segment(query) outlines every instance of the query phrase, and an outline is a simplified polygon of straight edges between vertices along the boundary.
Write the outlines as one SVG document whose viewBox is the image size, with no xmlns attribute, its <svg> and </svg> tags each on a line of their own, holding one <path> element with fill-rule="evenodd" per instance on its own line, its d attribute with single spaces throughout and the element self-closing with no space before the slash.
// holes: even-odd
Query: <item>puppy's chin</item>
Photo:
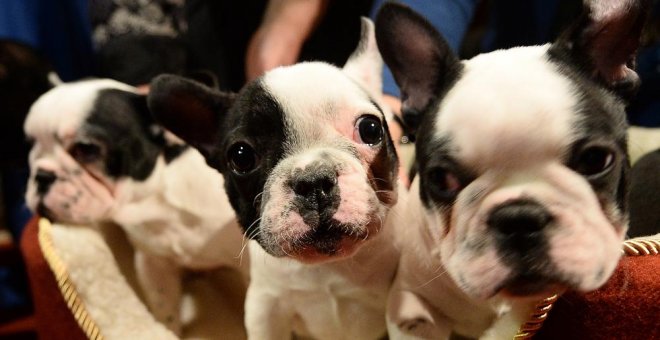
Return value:
<svg viewBox="0 0 660 340">
<path fill-rule="evenodd" d="M 301 262 L 309 264 L 325 263 L 339 260 L 353 256 L 365 241 L 365 239 L 358 239 L 346 236 L 339 240 L 332 242 L 321 240 L 317 242 L 310 242 L 307 244 L 293 248 L 286 252 L 290 257 Z"/>
<path fill-rule="evenodd" d="M 311 228 L 306 225 L 307 231 L 296 235 L 290 234 L 286 235 L 282 234 L 270 235 L 266 238 L 262 238 L 258 241 L 266 251 L 275 257 L 288 257 L 304 263 L 310 264 L 332 262 L 351 257 L 357 253 L 361 247 L 379 232 L 380 223 L 372 222 L 367 225 L 346 225 L 335 221 Z M 377 221 L 377 217 L 371 221 Z"/>
<path fill-rule="evenodd" d="M 578 283 L 553 274 L 536 273 L 530 270 L 513 270 L 498 264 L 489 272 L 483 272 L 481 278 L 475 278 L 474 273 L 470 274 L 472 263 L 464 263 L 465 270 L 449 270 L 450 274 L 458 284 L 463 292 L 472 298 L 479 300 L 499 299 L 516 300 L 525 300 L 529 299 L 534 300 L 544 298 L 571 289 L 582 291 Z"/>
<path fill-rule="evenodd" d="M 508 280 L 501 288 L 496 290 L 496 295 L 509 299 L 539 299 L 550 296 L 554 294 L 558 294 L 570 288 L 567 284 L 559 281 L 555 281 L 541 276 L 531 275 L 519 275 Z"/>
</svg>

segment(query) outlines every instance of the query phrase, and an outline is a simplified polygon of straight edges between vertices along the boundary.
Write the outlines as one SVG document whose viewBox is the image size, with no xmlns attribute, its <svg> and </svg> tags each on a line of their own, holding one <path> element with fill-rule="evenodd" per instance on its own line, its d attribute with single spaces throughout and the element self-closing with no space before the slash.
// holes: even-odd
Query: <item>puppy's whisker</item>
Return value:
<svg viewBox="0 0 660 340">
<path fill-rule="evenodd" d="M 385 183 L 389 183 L 389 181 L 385 179 L 381 178 L 373 177 L 374 178 L 369 178 L 369 180 L 370 182 L 375 181 L 381 181 Z"/>
<path fill-rule="evenodd" d="M 251 229 L 254 225 L 260 222 L 262 218 L 260 217 L 259 217 L 247 227 L 245 232 L 244 233 L 243 232 L 244 238 L 249 230 L 252 234 L 255 231 L 259 231 L 259 229 Z M 255 236 L 253 235 L 248 235 L 248 239 L 251 236 Z"/>
<path fill-rule="evenodd" d="M 263 196 L 265 190 L 260 192 L 255 196 L 255 197 L 253 201 L 253 206 L 256 207 L 260 204 L 262 196 Z"/>
<path fill-rule="evenodd" d="M 382 230 L 384 222 L 383 223 L 383 219 L 382 216 L 378 215 L 378 217 L 377 215 L 379 223 L 377 227 L 376 226 L 376 231 L 379 232 Z"/>
<path fill-rule="evenodd" d="M 245 237 L 246 235 L 248 239 L 251 239 L 259 234 L 261 230 L 259 229 L 261 228 L 255 228 L 251 230 L 249 234 L 244 234 Z"/>
<path fill-rule="evenodd" d="M 237 257 L 240 259 L 239 263 L 242 261 L 243 255 L 246 248 L 249 243 L 249 240 L 254 238 L 255 237 L 260 234 L 260 229 L 255 229 L 251 231 L 249 235 L 246 235 L 246 233 L 243 234 L 241 249 Z"/>
<path fill-rule="evenodd" d="M 261 220 L 261 216 L 260 218 L 256 219 L 246 230 L 243 234 L 241 249 L 237 256 L 241 261 L 244 252 L 248 244 L 250 239 L 252 239 L 258 235 L 259 235 L 260 231 L 261 231 L 259 228 L 251 229 L 253 226 Z M 248 233 L 249 230 L 249 235 Z"/>
<path fill-rule="evenodd" d="M 291 254 L 290 254 L 285 250 L 285 246 L 284 248 L 281 244 L 279 246 L 281 251 L 288 257 L 292 257 Z"/>
<path fill-rule="evenodd" d="M 422 288 L 423 287 L 431 283 L 437 279 L 441 277 L 447 273 L 447 270 L 445 269 L 437 275 L 432 278 L 426 282 L 416 287 L 416 289 Z M 437 268 L 441 268 L 443 267 L 439 267 Z"/>
</svg>

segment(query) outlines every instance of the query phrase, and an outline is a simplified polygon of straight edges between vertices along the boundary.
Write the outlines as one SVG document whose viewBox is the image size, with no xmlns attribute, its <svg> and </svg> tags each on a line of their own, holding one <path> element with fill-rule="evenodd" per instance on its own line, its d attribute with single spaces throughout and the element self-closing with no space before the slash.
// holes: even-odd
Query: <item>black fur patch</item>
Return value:
<svg viewBox="0 0 660 340">
<path fill-rule="evenodd" d="M 187 150 L 189 149 L 189 146 L 184 144 L 168 144 L 170 145 L 166 145 L 163 151 L 164 158 L 166 163 L 170 163 L 171 162 L 177 158 Z"/>
<path fill-rule="evenodd" d="M 217 148 L 211 151 L 209 156 L 212 160 L 211 164 L 217 164 L 225 178 L 225 188 L 231 203 L 236 211 L 240 223 L 245 230 L 246 234 L 258 240 L 261 236 L 254 231 L 258 226 L 257 220 L 260 214 L 261 197 L 267 177 L 283 156 L 283 144 L 286 139 L 285 131 L 284 110 L 279 104 L 264 88 L 262 82 L 253 82 L 245 87 L 238 95 L 235 102 L 224 121 L 221 131 L 226 131 L 220 138 Z M 236 142 L 245 142 L 252 146 L 257 153 L 258 163 L 257 168 L 247 174 L 240 175 L 235 173 L 227 166 L 227 151 Z"/>
<path fill-rule="evenodd" d="M 380 201 L 387 205 L 393 204 L 394 194 L 390 194 L 395 188 L 398 176 L 399 161 L 394 144 L 390 134 L 388 125 L 383 123 L 384 135 L 383 144 L 370 165 L 369 172 L 372 178 L 371 185 Z M 371 101 L 381 114 L 383 121 L 385 118 L 383 112 L 379 105 L 372 99 Z"/>
<path fill-rule="evenodd" d="M 578 104 L 573 110 L 576 114 L 573 134 L 575 142 L 568 151 L 567 158 L 567 164 L 571 160 L 584 144 L 593 141 L 600 141 L 613 144 L 620 156 L 617 160 L 616 169 L 606 176 L 588 179 L 592 187 L 600 198 L 615 202 L 620 210 L 625 213 L 627 212 L 627 199 L 628 177 L 630 165 L 627 149 L 627 131 L 628 125 L 626 120 L 625 105 L 622 99 L 613 92 L 596 83 L 573 65 L 563 55 L 560 48 L 551 48 L 548 52 L 548 60 L 556 66 L 559 73 L 568 79 L 573 85 L 573 91 L 578 99 Z"/>
<path fill-rule="evenodd" d="M 445 169 L 458 179 L 461 187 L 467 186 L 475 179 L 477 175 L 460 164 L 453 156 L 457 151 L 451 143 L 451 138 L 447 137 L 438 140 L 434 136 L 432 129 L 422 129 L 417 142 L 417 152 L 416 156 L 420 171 L 420 194 L 422 202 L 427 209 L 438 207 L 442 208 L 452 206 L 456 197 L 448 197 L 439 193 L 437 188 L 440 183 L 434 183 L 433 174 L 434 169 L 439 168 Z"/>
<path fill-rule="evenodd" d="M 152 127 L 154 123 L 146 105 L 146 97 L 128 92 L 115 89 L 101 90 L 94 104 L 94 108 L 81 128 L 91 138 L 99 140 L 108 147 L 105 162 L 107 174 L 115 178 L 124 177 L 130 177 L 136 180 L 145 180 L 152 172 L 163 146 L 162 141 L 162 135 L 153 133 Z"/>
</svg>

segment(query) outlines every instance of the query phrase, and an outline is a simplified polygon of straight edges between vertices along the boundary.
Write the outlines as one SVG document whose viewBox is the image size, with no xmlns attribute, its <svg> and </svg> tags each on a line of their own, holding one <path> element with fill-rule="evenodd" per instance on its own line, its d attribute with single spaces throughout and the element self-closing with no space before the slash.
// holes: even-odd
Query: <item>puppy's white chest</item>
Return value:
<svg viewBox="0 0 660 340">
<path fill-rule="evenodd" d="M 365 279 L 374 274 L 358 263 L 341 263 L 346 261 L 316 265 L 309 265 L 285 258 L 276 258 L 267 254 L 256 241 L 250 241 L 251 279 L 250 290 L 258 291 L 257 295 L 270 296 L 277 306 L 276 313 L 288 314 L 292 329 L 297 334 L 318 339 L 374 339 L 379 337 L 386 327 L 384 317 L 386 302 L 388 278 Z M 383 272 L 388 272 L 389 268 L 381 268 Z"/>
</svg>

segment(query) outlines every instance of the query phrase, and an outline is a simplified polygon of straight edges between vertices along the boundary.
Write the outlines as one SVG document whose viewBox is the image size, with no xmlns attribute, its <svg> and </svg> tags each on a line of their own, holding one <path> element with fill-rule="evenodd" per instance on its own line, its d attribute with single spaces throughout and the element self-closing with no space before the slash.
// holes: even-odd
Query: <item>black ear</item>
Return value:
<svg viewBox="0 0 660 340">
<path fill-rule="evenodd" d="M 403 119 L 408 128 L 414 131 L 422 121 L 421 116 L 429 107 L 458 77 L 462 67 L 460 62 L 454 54 L 446 41 L 428 21 L 408 7 L 400 4 L 391 2 L 383 5 L 376 16 L 376 38 L 382 57 L 391 70 L 396 81 L 401 90 Z"/>
<path fill-rule="evenodd" d="M 563 33 L 553 45 L 550 51 L 551 55 L 562 59 L 575 66 L 579 70 L 588 72 L 588 76 L 625 98 L 632 96 L 639 86 L 639 78 L 634 70 L 635 64 L 635 58 L 640 42 L 640 38 L 643 27 L 650 9 L 651 0 L 583 0 L 583 13 L 573 26 Z"/>
<path fill-rule="evenodd" d="M 159 122 L 167 129 L 200 151 L 204 156 L 208 157 L 213 149 L 217 140 L 217 135 L 221 127 L 222 119 L 231 106 L 234 100 L 234 95 L 213 90 L 198 82 L 174 75 L 162 75 L 155 78 L 151 83 L 148 98 L 148 106 L 155 118 Z"/>
</svg>

